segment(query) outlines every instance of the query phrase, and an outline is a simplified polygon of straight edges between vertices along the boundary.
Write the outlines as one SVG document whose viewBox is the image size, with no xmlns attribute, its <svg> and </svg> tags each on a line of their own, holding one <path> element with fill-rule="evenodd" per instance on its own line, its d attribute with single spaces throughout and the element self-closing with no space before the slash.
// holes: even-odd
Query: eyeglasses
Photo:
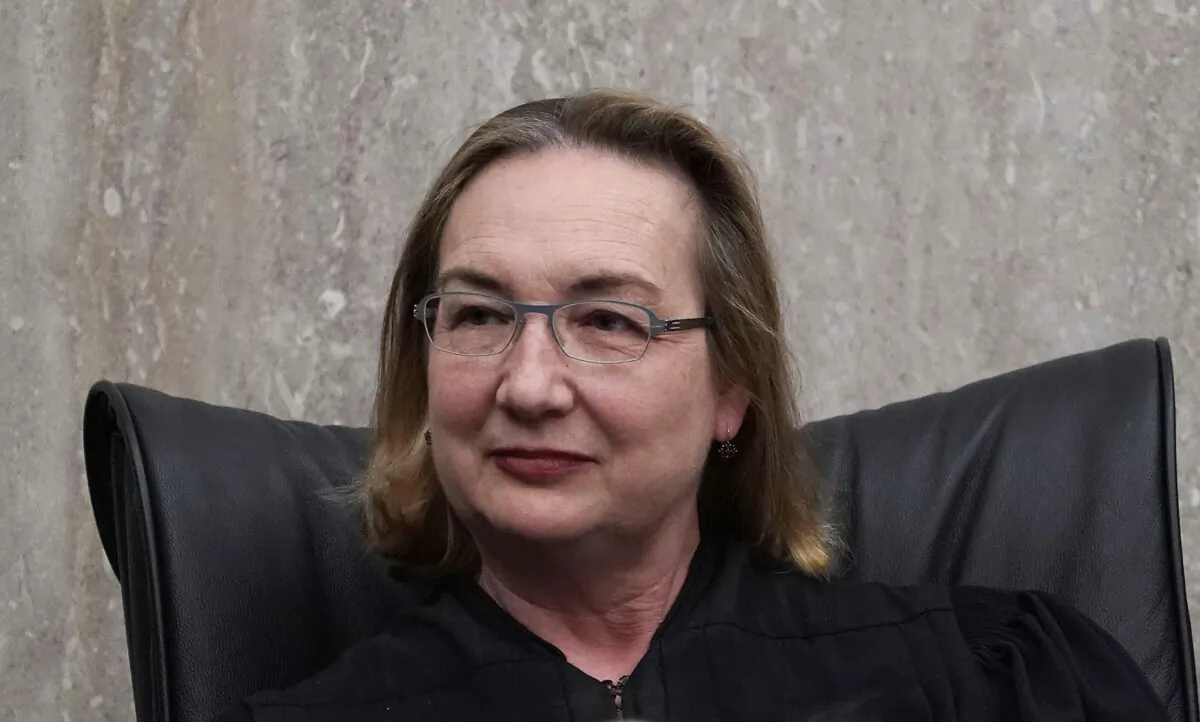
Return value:
<svg viewBox="0 0 1200 722">
<path fill-rule="evenodd" d="M 422 322 L 432 346 L 441 351 L 462 356 L 483 356 L 500 354 L 515 341 L 529 313 L 545 314 L 557 345 L 569 358 L 590 363 L 612 364 L 636 361 L 643 356 L 651 340 L 663 334 L 714 325 L 711 317 L 661 320 L 650 308 L 619 301 L 597 300 L 555 304 L 522 304 L 474 292 L 439 292 L 424 297 L 413 309 L 414 317 Z"/>
</svg>

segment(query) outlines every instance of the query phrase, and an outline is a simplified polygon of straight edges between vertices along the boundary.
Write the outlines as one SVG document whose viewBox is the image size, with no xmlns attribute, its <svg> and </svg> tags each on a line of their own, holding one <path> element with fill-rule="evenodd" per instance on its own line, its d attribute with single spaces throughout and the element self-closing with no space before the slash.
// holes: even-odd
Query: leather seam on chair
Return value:
<svg viewBox="0 0 1200 722">
<path fill-rule="evenodd" d="M 118 419 L 120 427 L 127 430 L 124 436 L 138 494 L 144 506 L 144 525 L 140 531 L 146 535 L 146 552 L 148 559 L 148 582 L 154 610 L 152 636 L 152 644 L 157 646 L 160 664 L 153 665 L 155 694 L 151 696 L 152 704 L 159 709 L 152 711 L 152 720 L 168 720 L 172 718 L 168 674 L 166 670 L 166 641 L 164 629 L 164 607 L 162 601 L 162 583 L 159 564 L 158 541 L 153 518 L 153 506 L 150 499 L 143 453 L 141 449 L 139 432 L 119 384 L 112 384 L 108 394 L 115 415 Z"/>
<path fill-rule="evenodd" d="M 110 399 L 112 383 L 101 381 L 93 385 L 89 392 L 85 403 L 82 434 L 85 468 L 88 490 L 94 517 L 105 554 L 111 568 L 120 582 L 121 572 L 117 558 L 118 536 L 115 529 L 112 462 L 113 440 L 121 436 L 114 431 L 112 420 L 115 415 Z"/>
<path fill-rule="evenodd" d="M 1167 540 L 1172 561 L 1170 574 L 1178 627 L 1176 644 L 1183 669 L 1180 681 L 1183 699 L 1183 713 L 1187 722 L 1196 722 L 1200 714 L 1196 691 L 1196 673 L 1184 574 L 1178 507 L 1178 477 L 1176 451 L 1176 422 L 1173 365 L 1168 340 L 1159 337 L 1154 343 L 1158 367 L 1160 428 L 1164 470 L 1164 513 L 1168 523 Z"/>
</svg>

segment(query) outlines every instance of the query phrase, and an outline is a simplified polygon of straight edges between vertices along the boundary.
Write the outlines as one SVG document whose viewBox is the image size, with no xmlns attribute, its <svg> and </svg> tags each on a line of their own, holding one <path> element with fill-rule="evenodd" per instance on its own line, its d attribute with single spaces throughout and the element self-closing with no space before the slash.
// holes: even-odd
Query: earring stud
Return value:
<svg viewBox="0 0 1200 722">
<path fill-rule="evenodd" d="M 717 453 L 720 458 L 727 461 L 733 458 L 737 452 L 737 446 L 731 441 L 727 440 L 719 443 L 717 447 Z"/>
<path fill-rule="evenodd" d="M 430 430 L 426 430 L 424 433 L 424 440 L 426 445 L 432 445 L 432 435 Z"/>
</svg>

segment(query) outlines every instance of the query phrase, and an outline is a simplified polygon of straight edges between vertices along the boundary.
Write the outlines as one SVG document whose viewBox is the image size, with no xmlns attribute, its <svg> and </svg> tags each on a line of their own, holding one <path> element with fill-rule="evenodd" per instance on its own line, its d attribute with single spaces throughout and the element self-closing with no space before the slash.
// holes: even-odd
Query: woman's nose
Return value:
<svg viewBox="0 0 1200 722">
<path fill-rule="evenodd" d="M 555 340 L 548 318 L 544 316 L 530 316 L 525 319 L 510 347 L 506 351 L 502 366 L 503 377 L 497 390 L 497 405 L 522 420 L 532 420 L 549 415 L 561 415 L 571 408 L 573 394 L 565 377 L 569 361 Z"/>
</svg>

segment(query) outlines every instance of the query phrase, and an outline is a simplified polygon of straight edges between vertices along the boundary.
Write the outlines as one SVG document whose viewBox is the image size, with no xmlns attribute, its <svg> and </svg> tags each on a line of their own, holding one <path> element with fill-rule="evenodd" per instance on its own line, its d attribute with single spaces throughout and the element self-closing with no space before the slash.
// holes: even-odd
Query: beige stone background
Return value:
<svg viewBox="0 0 1200 722">
<path fill-rule="evenodd" d="M 686 105 L 738 143 L 757 172 L 788 292 L 794 348 L 806 373 L 805 406 L 818 417 L 928 393 L 1023 365 L 1136 337 L 1166 335 L 1176 351 L 1183 530 L 1194 601 L 1200 601 L 1200 309 L 1200 11 L 1195 0 L 895 0 L 614 0 L 3 0 L 0 17 L 0 720 L 128 720 L 132 715 L 118 588 L 105 565 L 85 494 L 78 424 L 86 388 L 98 378 L 125 380 L 207 400 L 326 422 L 364 423 L 372 382 L 376 329 L 398 240 L 424 185 L 472 123 L 521 100 L 594 86 L 627 86 Z"/>
</svg>

